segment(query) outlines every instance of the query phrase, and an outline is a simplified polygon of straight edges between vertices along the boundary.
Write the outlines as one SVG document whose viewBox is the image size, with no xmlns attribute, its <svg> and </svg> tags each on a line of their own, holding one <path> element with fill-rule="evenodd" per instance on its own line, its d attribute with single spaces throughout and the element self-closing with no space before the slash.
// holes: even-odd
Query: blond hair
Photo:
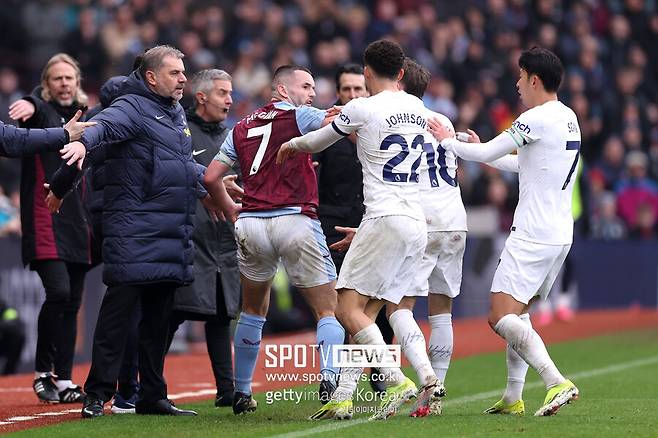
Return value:
<svg viewBox="0 0 658 438">
<path fill-rule="evenodd" d="M 88 97 L 82 89 L 81 84 L 82 77 L 81 76 L 81 71 L 78 62 L 71 56 L 65 53 L 58 53 L 50 58 L 42 71 L 41 78 L 41 84 L 42 88 L 41 97 L 46 101 L 50 101 L 52 97 L 48 88 L 47 84 L 50 69 L 55 63 L 63 62 L 70 65 L 74 69 L 78 86 L 74 99 L 78 104 L 82 106 L 86 105 L 88 101 Z"/>
</svg>

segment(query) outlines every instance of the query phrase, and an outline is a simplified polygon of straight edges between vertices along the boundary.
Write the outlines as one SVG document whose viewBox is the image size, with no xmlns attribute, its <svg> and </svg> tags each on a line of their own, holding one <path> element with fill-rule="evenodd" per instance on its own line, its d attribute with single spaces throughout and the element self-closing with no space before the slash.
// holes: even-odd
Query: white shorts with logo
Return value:
<svg viewBox="0 0 658 438">
<path fill-rule="evenodd" d="M 499 263 L 493 278 L 491 292 L 501 292 L 509 294 L 516 300 L 526 305 L 534 296 L 538 295 L 546 299 L 565 259 L 572 245 L 550 245 L 531 242 L 510 236 L 506 241 L 505 246 L 500 257 Z"/>
<path fill-rule="evenodd" d="M 272 217 L 240 217 L 235 224 L 235 236 L 238 246 L 238 265 L 241 273 L 247 278 L 253 281 L 264 282 L 273 278 L 281 260 L 293 286 L 300 288 L 307 288 L 325 284 L 336 279 L 336 271 L 319 221 L 301 214 L 291 214 Z"/>
<path fill-rule="evenodd" d="M 407 293 L 417 274 L 418 264 L 422 258 L 426 243 L 427 235 L 425 222 L 406 216 L 396 215 L 373 218 L 362 221 L 346 255 L 341 269 L 336 287 L 338 289 L 352 289 L 363 295 L 378 299 L 382 299 L 397 304 Z"/>
<path fill-rule="evenodd" d="M 466 231 L 429 231 L 427 238 L 427 243 L 423 257 L 418 267 L 417 283 L 407 295 L 412 296 L 426 296 L 430 293 L 444 295 L 454 299 L 460 293 L 463 259 L 466 240 Z"/>
</svg>

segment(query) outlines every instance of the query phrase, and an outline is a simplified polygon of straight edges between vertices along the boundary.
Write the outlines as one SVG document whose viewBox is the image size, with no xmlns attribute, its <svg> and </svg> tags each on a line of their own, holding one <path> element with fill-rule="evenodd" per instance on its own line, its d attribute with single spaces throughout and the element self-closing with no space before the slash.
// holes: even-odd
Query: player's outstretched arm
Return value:
<svg viewBox="0 0 658 438">
<path fill-rule="evenodd" d="M 490 162 L 486 163 L 490 166 L 500 170 L 505 171 L 519 173 L 520 170 L 518 160 L 518 155 L 509 154 Z"/>
<path fill-rule="evenodd" d="M 460 157 L 467 160 L 487 163 L 502 157 L 517 149 L 517 145 L 513 138 L 506 132 L 501 133 L 496 137 L 488 142 L 484 143 L 477 143 L 463 142 L 451 137 L 450 131 L 435 118 L 428 118 L 428 130 L 440 143 L 442 147 L 453 152 Z M 475 133 L 469 130 L 469 133 Z"/>
<path fill-rule="evenodd" d="M 296 137 L 283 144 L 278 151 L 276 160 L 277 164 L 281 164 L 296 153 L 301 152 L 313 153 L 320 152 L 333 144 L 344 136 L 337 132 L 331 124 L 323 127 L 315 131 L 310 132 L 300 137 Z"/>
<path fill-rule="evenodd" d="M 206 171 L 204 177 L 204 184 L 207 190 L 214 202 L 222 211 L 227 219 L 233 222 L 237 220 L 238 215 L 240 211 L 240 207 L 234 203 L 229 195 L 223 182 L 222 178 L 230 168 L 226 163 L 215 159 L 211 162 Z"/>
</svg>

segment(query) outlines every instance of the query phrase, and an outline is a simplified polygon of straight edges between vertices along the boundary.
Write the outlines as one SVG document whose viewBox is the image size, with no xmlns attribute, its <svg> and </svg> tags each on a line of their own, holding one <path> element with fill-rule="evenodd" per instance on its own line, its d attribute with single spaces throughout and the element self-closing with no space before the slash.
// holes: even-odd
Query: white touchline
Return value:
<svg viewBox="0 0 658 438">
<path fill-rule="evenodd" d="M 30 414 L 31 415 L 12 417 L 4 419 L 0 419 L 0 426 L 14 424 L 18 422 L 31 421 L 40 417 L 57 416 L 80 412 L 82 408 L 77 408 L 75 409 L 68 409 L 60 411 L 47 412 Z M 204 389 L 202 390 L 178 393 L 169 395 L 168 398 L 174 400 L 182 398 L 187 398 L 210 395 L 216 394 L 216 389 Z M 253 386 L 260 386 L 260 383 L 254 383 Z"/>
<path fill-rule="evenodd" d="M 576 380 L 589 378 L 607 374 L 615 373 L 629 369 L 658 363 L 658 355 L 646 358 L 617 364 L 605 367 L 569 374 L 569 378 Z M 360 418 L 360 419 L 344 421 L 334 421 L 324 425 L 308 429 L 271 436 L 270 438 L 295 438 L 308 436 L 326 432 L 330 432 L 362 424 L 370 421 L 366 418 Z M 449 406 L 462 404 L 489 399 L 500 395 L 504 391 L 500 389 L 465 396 L 443 402 L 444 406 Z M 538 388 L 543 386 L 543 382 L 534 382 L 525 385 L 526 389 Z"/>
</svg>

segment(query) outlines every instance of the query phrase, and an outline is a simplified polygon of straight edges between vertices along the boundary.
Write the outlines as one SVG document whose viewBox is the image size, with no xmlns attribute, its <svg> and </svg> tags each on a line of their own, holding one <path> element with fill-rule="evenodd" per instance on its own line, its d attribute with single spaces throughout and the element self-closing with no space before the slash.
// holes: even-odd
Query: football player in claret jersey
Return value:
<svg viewBox="0 0 658 438">
<path fill-rule="evenodd" d="M 344 330 L 334 316 L 337 300 L 335 288 L 336 272 L 317 215 L 318 196 L 316 177 L 310 154 L 301 154 L 282 166 L 275 163 L 278 146 L 290 139 L 316 129 L 329 122 L 328 112 L 310 106 L 315 95 L 313 77 L 305 67 L 286 65 L 275 70 L 272 86 L 272 101 L 238 122 L 228 135 L 205 175 L 206 187 L 228 217 L 235 222 L 235 235 L 238 245 L 238 261 L 242 283 L 243 309 L 237 324 L 234 338 L 235 358 L 235 392 L 232 411 L 237 414 L 255 410 L 256 404 L 251 395 L 251 384 L 269 303 L 270 288 L 280 259 L 293 285 L 298 288 L 317 318 L 317 343 L 320 347 L 320 361 L 323 378 L 320 387 L 320 398 L 328 399 L 335 388 L 338 370 L 333 367 L 332 346 L 344 342 Z M 229 198 L 220 178 L 234 163 L 239 163 L 243 179 L 244 193 L 241 209 Z"/>
<path fill-rule="evenodd" d="M 541 338 L 520 315 L 527 313 L 530 302 L 539 296 L 546 297 L 570 248 L 573 239 L 572 196 L 581 138 L 578 122 L 575 113 L 557 99 L 557 92 L 563 73 L 563 67 L 558 57 L 547 49 L 535 47 L 523 52 L 519 60 L 520 72 L 517 88 L 523 104 L 529 107 L 508 129 L 487 143 L 480 144 L 476 135 L 471 135 L 473 142 L 467 143 L 451 138 L 448 130 L 435 120 L 429 119 L 428 124 L 432 133 L 446 150 L 452 151 L 464 159 L 485 162 L 504 157 L 519 171 L 520 195 L 512 227 L 492 282 L 489 323 L 495 332 L 507 342 L 508 383 L 502 399 L 484 412 L 521 414 L 525 411 L 522 397 L 522 391 L 528 364 L 537 371 L 543 380 L 548 391 L 543 406 L 536 411 L 535 416 L 553 415 L 564 405 L 578 398 L 578 388 L 561 374 L 551 359 Z M 505 155 L 517 150 L 518 155 Z"/>
<path fill-rule="evenodd" d="M 278 160 L 294 159 L 298 152 L 317 152 L 329 146 L 342 136 L 356 133 L 358 157 L 362 164 L 363 172 L 365 215 L 346 255 L 337 284 L 339 295 L 337 313 L 341 322 L 357 345 L 384 345 L 382 334 L 372 319 L 386 302 L 398 304 L 404 297 L 404 291 L 414 281 L 417 261 L 422 258 L 427 238 L 424 213 L 420 201 L 418 186 L 418 172 L 426 128 L 425 108 L 419 98 L 398 90 L 398 82 L 403 74 L 404 53 L 397 43 L 381 40 L 369 44 L 364 53 L 364 74 L 371 97 L 354 99 L 347 103 L 331 125 L 283 144 L 279 152 Z M 396 412 L 401 405 L 417 392 L 415 385 L 397 367 L 381 368 L 387 388 L 380 409 L 371 418 L 384 419 Z M 327 405 L 311 418 L 351 418 L 352 406 L 351 398 L 362 368 L 343 368 L 338 388 Z M 436 379 L 423 342 L 422 348 L 414 368 L 422 368 L 421 385 L 426 386 L 436 385 Z M 408 324 L 415 326 L 414 332 L 420 332 L 412 314 L 408 314 Z"/>
</svg>

